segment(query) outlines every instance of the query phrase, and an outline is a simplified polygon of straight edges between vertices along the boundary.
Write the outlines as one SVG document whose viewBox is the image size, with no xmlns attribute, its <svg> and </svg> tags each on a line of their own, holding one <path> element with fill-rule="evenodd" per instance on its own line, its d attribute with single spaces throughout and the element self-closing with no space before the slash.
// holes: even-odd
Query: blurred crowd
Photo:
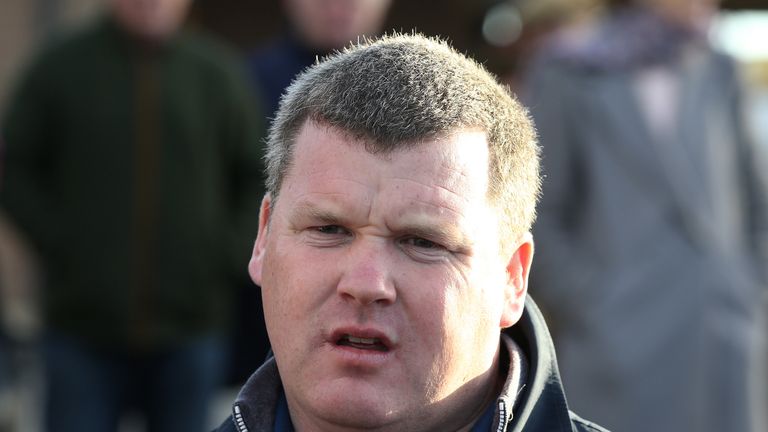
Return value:
<svg viewBox="0 0 768 432">
<path fill-rule="evenodd" d="M 217 393 L 240 385 L 270 351 L 258 291 L 246 273 L 263 193 L 263 141 L 282 94 L 295 75 L 319 58 L 354 41 L 392 30 L 411 31 L 392 20 L 396 0 L 283 0 L 278 3 L 284 29 L 252 47 L 236 47 L 214 28 L 186 25 L 192 0 L 107 0 L 89 21 L 46 38 L 18 69 L 0 108 L 0 431 L 118 431 L 128 413 L 141 419 L 137 428 L 150 431 L 205 431 L 222 420 L 212 409 Z M 709 31 L 721 5 L 715 0 L 501 0 L 479 2 L 483 15 L 446 28 L 445 38 L 457 28 L 469 28 L 472 53 L 503 80 L 529 109 L 538 129 L 545 179 L 534 232 L 536 249 L 530 290 L 550 322 L 570 406 L 584 416 L 615 431 L 713 431 L 759 432 L 768 430 L 766 289 L 768 285 L 768 186 L 764 156 L 768 143 L 760 141 L 750 103 L 755 86 L 743 79 L 741 65 L 712 45 Z"/>
</svg>

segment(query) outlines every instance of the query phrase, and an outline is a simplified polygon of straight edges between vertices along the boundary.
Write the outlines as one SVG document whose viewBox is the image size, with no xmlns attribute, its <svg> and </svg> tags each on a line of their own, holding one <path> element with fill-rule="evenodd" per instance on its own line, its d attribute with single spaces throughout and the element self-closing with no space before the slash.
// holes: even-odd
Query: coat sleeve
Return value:
<svg viewBox="0 0 768 432">
<path fill-rule="evenodd" d="M 31 66 L 21 78 L 11 97 L 6 113 L 1 123 L 3 168 L 0 174 L 0 205 L 16 227 L 20 229 L 37 250 L 47 255 L 55 245 L 56 225 L 55 185 L 53 179 L 57 159 L 54 90 L 55 73 L 41 58 Z"/>
<path fill-rule="evenodd" d="M 747 229 L 746 238 L 751 241 L 750 247 L 756 262 L 756 267 L 763 278 L 764 286 L 768 281 L 768 178 L 766 174 L 768 170 L 768 163 L 766 159 L 765 148 L 758 147 L 751 132 L 745 107 L 746 104 L 744 86 L 735 69 L 735 65 L 730 63 L 731 76 L 730 83 L 732 87 L 729 113 L 733 114 L 733 121 L 738 149 L 739 172 L 741 176 L 742 189 L 745 193 L 746 203 Z"/>
</svg>

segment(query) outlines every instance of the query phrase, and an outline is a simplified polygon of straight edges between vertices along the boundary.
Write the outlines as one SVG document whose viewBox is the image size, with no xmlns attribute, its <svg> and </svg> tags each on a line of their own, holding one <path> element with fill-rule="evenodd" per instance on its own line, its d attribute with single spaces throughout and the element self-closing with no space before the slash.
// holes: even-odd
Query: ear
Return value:
<svg viewBox="0 0 768 432">
<path fill-rule="evenodd" d="M 271 212 L 271 196 L 268 192 L 264 197 L 261 204 L 259 215 L 259 223 L 257 237 L 255 241 L 252 255 L 248 267 L 249 275 L 255 284 L 261 286 L 263 261 L 266 248 L 269 220 Z"/>
<path fill-rule="evenodd" d="M 527 233 L 522 237 L 521 242 L 508 261 L 506 269 L 507 275 L 507 282 L 505 288 L 505 303 L 500 323 L 501 328 L 511 327 L 519 320 L 523 313 L 528 284 L 528 280 L 534 251 L 534 247 L 531 233 Z"/>
</svg>

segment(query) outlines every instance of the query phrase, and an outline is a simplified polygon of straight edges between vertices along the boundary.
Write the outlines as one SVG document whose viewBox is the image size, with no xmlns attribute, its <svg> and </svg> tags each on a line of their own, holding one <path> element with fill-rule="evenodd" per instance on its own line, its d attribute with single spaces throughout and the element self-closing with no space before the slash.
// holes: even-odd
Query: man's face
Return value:
<svg viewBox="0 0 768 432">
<path fill-rule="evenodd" d="M 284 0 L 286 11 L 295 29 L 306 44 L 315 49 L 322 50 L 330 50 L 344 47 L 351 41 L 362 35 L 373 36 L 380 31 L 392 0 Z"/>
<path fill-rule="evenodd" d="M 162 39 L 166 38 L 175 32 L 184 20 L 191 0 L 109 0 L 112 13 L 118 22 L 126 31 L 140 37 L 148 39 Z"/>
<path fill-rule="evenodd" d="M 262 287 L 267 327 L 294 423 L 303 430 L 331 430 L 340 426 L 400 431 L 430 425 L 436 430 L 470 422 L 494 395 L 500 329 L 515 324 L 522 312 L 532 248 L 530 237 L 524 236 L 512 256 L 500 256 L 498 215 L 485 199 L 488 186 L 488 151 L 484 133 L 465 131 L 387 155 L 370 155 L 361 143 L 338 130 L 307 121 L 296 139 L 293 163 L 275 203 L 267 196 L 262 205 L 259 234 L 249 269 L 253 280 Z"/>
</svg>

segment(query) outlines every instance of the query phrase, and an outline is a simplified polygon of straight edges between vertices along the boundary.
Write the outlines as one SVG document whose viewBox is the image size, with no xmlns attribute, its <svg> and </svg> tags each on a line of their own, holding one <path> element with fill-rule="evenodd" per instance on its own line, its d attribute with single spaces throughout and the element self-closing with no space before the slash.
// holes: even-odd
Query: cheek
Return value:
<svg viewBox="0 0 768 432">
<path fill-rule="evenodd" d="M 449 356 L 456 349 L 474 337 L 480 304 L 477 298 L 477 291 L 467 284 L 460 274 L 432 274 L 423 275 L 415 280 L 416 286 L 405 291 L 401 290 L 404 302 L 408 305 L 415 329 L 419 329 L 423 345 L 436 353 L 442 352 Z"/>
<path fill-rule="evenodd" d="M 441 284 L 434 279 L 435 283 L 422 286 L 429 295 L 417 297 L 416 308 L 410 308 L 412 341 L 413 357 L 409 358 L 409 364 L 413 365 L 411 381 L 421 383 L 426 392 L 426 398 L 430 400 L 439 400 L 463 385 L 466 381 L 483 373 L 492 361 L 498 343 L 499 327 L 495 326 L 491 317 L 495 312 L 491 309 L 498 309 L 487 301 L 483 301 L 481 292 L 455 280 L 443 280 Z"/>
<path fill-rule="evenodd" d="M 405 262 L 400 268 L 404 270 L 396 278 L 397 300 L 402 307 L 407 317 L 408 334 L 414 341 L 414 345 L 418 346 L 425 352 L 436 353 L 446 348 L 446 325 L 450 320 L 458 300 L 454 281 L 446 276 L 444 272 L 436 271 L 425 271 L 420 267 L 415 271 Z"/>
<path fill-rule="evenodd" d="M 446 327 L 454 330 L 454 336 L 463 350 L 472 345 L 474 350 L 483 350 L 487 347 L 496 345 L 500 328 L 500 322 L 504 303 L 503 288 L 500 284 L 500 279 L 492 277 L 490 269 L 476 271 L 476 277 L 470 276 L 465 282 L 446 297 L 446 305 L 448 310 Z"/>
<path fill-rule="evenodd" d="M 331 262 L 323 259 L 322 255 L 304 253 L 305 249 L 290 240 L 284 238 L 266 246 L 262 272 L 262 288 L 265 311 L 265 318 L 276 321 L 300 323 L 307 322 L 322 305 L 323 299 L 333 292 L 334 282 L 334 268 Z M 289 251 L 282 253 L 277 251 Z"/>
<path fill-rule="evenodd" d="M 287 254 L 275 254 L 276 248 L 272 247 L 268 249 L 263 258 L 262 275 L 262 299 L 264 307 L 264 315 L 269 333 L 273 341 L 287 340 L 281 337 L 273 337 L 278 333 L 288 333 L 300 323 L 299 318 L 307 315 L 302 312 L 306 308 L 302 303 L 308 299 L 301 291 L 309 291 L 301 280 L 303 276 L 300 272 L 301 268 L 293 262 L 294 257 Z"/>
</svg>

